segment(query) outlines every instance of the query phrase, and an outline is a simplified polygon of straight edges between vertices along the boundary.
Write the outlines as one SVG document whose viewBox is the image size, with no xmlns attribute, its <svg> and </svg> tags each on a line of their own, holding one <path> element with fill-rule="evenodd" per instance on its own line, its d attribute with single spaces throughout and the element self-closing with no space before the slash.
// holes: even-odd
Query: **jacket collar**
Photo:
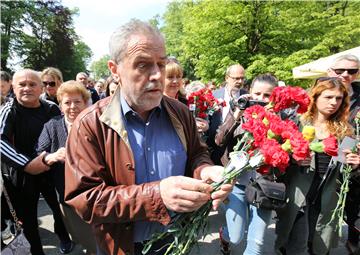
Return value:
<svg viewBox="0 0 360 255">
<path fill-rule="evenodd" d="M 127 132 L 124 125 L 122 117 L 121 102 L 121 90 L 119 85 L 109 103 L 99 118 L 100 121 L 114 130 L 128 146 L 131 149 L 130 145 Z M 162 103 L 164 108 L 169 115 L 171 121 L 186 151 L 187 149 L 187 143 L 183 126 L 181 122 L 176 115 L 169 106 L 169 102 L 163 96 Z"/>
<path fill-rule="evenodd" d="M 114 130 L 122 139 L 130 148 L 127 131 L 126 131 L 122 118 L 121 105 L 120 96 L 121 92 L 120 87 L 119 85 L 107 106 L 99 118 L 99 120 Z"/>
</svg>

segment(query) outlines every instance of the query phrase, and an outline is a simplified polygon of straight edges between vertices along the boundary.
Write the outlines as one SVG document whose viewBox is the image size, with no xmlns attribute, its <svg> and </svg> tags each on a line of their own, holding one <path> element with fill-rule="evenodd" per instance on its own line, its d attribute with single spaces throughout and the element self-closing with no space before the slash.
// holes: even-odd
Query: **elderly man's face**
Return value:
<svg viewBox="0 0 360 255">
<path fill-rule="evenodd" d="M 357 63 L 357 62 L 344 59 L 335 63 L 333 67 L 328 70 L 328 76 L 331 77 L 337 77 L 341 79 L 345 86 L 350 86 L 351 83 L 356 79 L 359 74 L 359 67 Z"/>
<path fill-rule="evenodd" d="M 79 74 L 78 76 L 77 74 L 76 81 L 77 81 L 81 83 L 86 87 L 87 87 L 88 81 L 88 80 L 87 76 L 83 75 L 84 74 Z"/>
<path fill-rule="evenodd" d="M 40 77 L 38 77 L 34 74 L 29 72 L 22 72 L 22 73 L 14 75 L 13 84 L 14 93 L 15 93 L 17 101 L 22 105 L 29 108 L 34 108 L 39 106 L 40 104 L 39 99 L 40 95 L 42 92 L 42 87 Z"/>
<path fill-rule="evenodd" d="M 130 37 L 130 38 L 125 56 L 121 62 L 117 64 L 113 61 L 109 61 L 108 65 L 114 77 L 118 77 L 119 85 L 121 88 L 121 92 L 130 107 L 141 115 L 147 113 L 155 107 L 159 105 L 163 95 L 165 75 L 166 55 L 164 41 L 158 37 L 143 35 L 136 35 L 136 34 Z"/>
<path fill-rule="evenodd" d="M 229 73 L 226 77 L 226 84 L 227 89 L 232 96 L 233 93 L 237 93 L 242 86 L 243 86 L 245 79 L 245 70 L 240 66 L 236 66 L 232 68 L 231 69 Z"/>
</svg>

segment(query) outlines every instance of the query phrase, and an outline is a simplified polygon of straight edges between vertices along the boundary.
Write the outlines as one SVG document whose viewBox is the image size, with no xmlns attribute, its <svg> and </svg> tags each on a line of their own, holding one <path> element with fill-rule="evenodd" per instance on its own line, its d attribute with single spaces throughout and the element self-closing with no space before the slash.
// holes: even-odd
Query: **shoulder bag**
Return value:
<svg viewBox="0 0 360 255">
<path fill-rule="evenodd" d="M 280 183 L 270 180 L 266 179 L 263 175 L 254 180 L 252 179 L 247 186 L 245 190 L 246 200 L 251 204 L 258 208 L 270 210 L 277 210 L 281 209 L 285 207 L 287 202 L 286 199 L 286 187 L 284 183 Z"/>
<path fill-rule="evenodd" d="M 9 207 L 11 214 L 12 215 L 15 222 L 16 228 L 16 233 L 14 239 L 4 247 L 1 251 L 1 255 L 31 255 L 30 247 L 31 247 L 23 232 L 20 221 L 19 220 L 16 215 L 16 213 L 13 207 L 8 194 L 6 190 L 5 185 L 3 185 L 3 193 L 5 197 Z"/>
</svg>

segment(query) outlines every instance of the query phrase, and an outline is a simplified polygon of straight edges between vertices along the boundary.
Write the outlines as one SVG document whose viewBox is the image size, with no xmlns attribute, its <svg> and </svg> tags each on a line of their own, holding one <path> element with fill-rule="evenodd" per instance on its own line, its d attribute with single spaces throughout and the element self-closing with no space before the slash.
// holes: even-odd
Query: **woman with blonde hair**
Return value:
<svg viewBox="0 0 360 255">
<path fill-rule="evenodd" d="M 337 186 L 341 165 L 330 156 L 324 153 L 315 152 L 309 159 L 292 163 L 284 177 L 287 188 L 288 203 L 285 209 L 278 212 L 278 221 L 276 227 L 277 238 L 275 242 L 275 247 L 277 254 L 305 254 L 307 250 L 311 254 L 328 254 L 331 248 L 337 247 L 338 238 L 336 227 L 338 219 L 330 220 L 338 201 Z M 353 132 L 352 128 L 348 122 L 349 112 L 349 97 L 347 89 L 339 79 L 325 77 L 317 79 L 314 85 L 310 89 L 309 94 L 311 101 L 307 112 L 301 117 L 300 121 L 302 126 L 313 126 L 315 129 L 315 141 L 321 141 L 333 135 L 339 143 L 345 136 L 351 136 Z M 354 163 L 350 161 L 346 163 Z"/>
<path fill-rule="evenodd" d="M 187 103 L 186 96 L 184 91 L 183 82 L 183 70 L 180 64 L 179 63 L 172 60 L 171 60 L 167 63 L 166 68 L 166 75 L 165 80 L 164 95 L 168 96 L 169 97 L 177 99 L 181 102 L 185 104 Z"/>
<path fill-rule="evenodd" d="M 63 77 L 61 72 L 59 69 L 52 67 L 48 67 L 42 71 L 40 76 L 44 87 L 44 91 L 43 94 L 41 94 L 40 98 L 42 99 L 51 101 L 59 105 L 56 95 L 59 87 L 62 83 L 63 81 Z"/>
<path fill-rule="evenodd" d="M 183 70 L 181 66 L 176 59 L 172 57 L 172 59 L 171 57 L 166 65 L 165 85 L 164 88 L 164 95 L 178 100 L 186 105 L 187 105 L 187 100 L 185 94 L 185 92 L 183 86 Z M 208 121 L 205 120 L 200 118 L 196 118 L 196 124 L 198 128 L 198 133 L 202 133 L 207 131 L 209 127 Z"/>
<path fill-rule="evenodd" d="M 88 252 L 96 253 L 95 241 L 91 233 L 91 227 L 80 218 L 64 201 L 64 196 L 65 178 L 64 173 L 65 147 L 66 141 L 73 122 L 77 117 L 89 104 L 91 94 L 81 83 L 72 80 L 61 84 L 57 91 L 57 97 L 62 114 L 64 115 L 55 117 L 46 123 L 39 137 L 37 147 L 36 149 L 39 154 L 46 150 L 47 154 L 44 158 L 44 163 L 50 167 L 49 173 L 52 179 L 58 194 L 59 202 L 60 203 L 65 224 L 74 241 L 81 244 Z"/>
</svg>

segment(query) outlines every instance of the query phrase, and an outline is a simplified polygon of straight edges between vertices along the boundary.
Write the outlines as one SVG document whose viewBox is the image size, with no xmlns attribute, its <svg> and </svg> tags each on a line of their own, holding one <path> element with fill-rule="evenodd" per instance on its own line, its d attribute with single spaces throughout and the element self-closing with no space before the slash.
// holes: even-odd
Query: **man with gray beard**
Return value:
<svg viewBox="0 0 360 255">
<path fill-rule="evenodd" d="M 133 20 L 114 31 L 110 41 L 110 59 L 108 66 L 114 78 L 119 85 L 113 96 L 101 100 L 80 114 L 73 125 L 68 139 L 66 165 L 65 201 L 76 209 L 77 213 L 86 221 L 92 224 L 97 243 L 97 255 L 110 254 L 141 254 L 145 242 L 151 239 L 153 233 L 163 231 L 175 213 L 190 212 L 196 210 L 212 198 L 215 210 L 233 187 L 229 184 L 223 185 L 221 189 L 211 194 L 212 188 L 208 183 L 221 180 L 224 167 L 214 166 L 208 155 L 207 148 L 200 140 L 194 118 L 186 106 L 174 99 L 163 97 L 166 58 L 164 39 L 158 30 L 149 24 L 137 20 Z M 162 240 L 154 244 L 148 254 L 163 254 L 167 249 L 163 247 L 170 240 Z"/>
</svg>

